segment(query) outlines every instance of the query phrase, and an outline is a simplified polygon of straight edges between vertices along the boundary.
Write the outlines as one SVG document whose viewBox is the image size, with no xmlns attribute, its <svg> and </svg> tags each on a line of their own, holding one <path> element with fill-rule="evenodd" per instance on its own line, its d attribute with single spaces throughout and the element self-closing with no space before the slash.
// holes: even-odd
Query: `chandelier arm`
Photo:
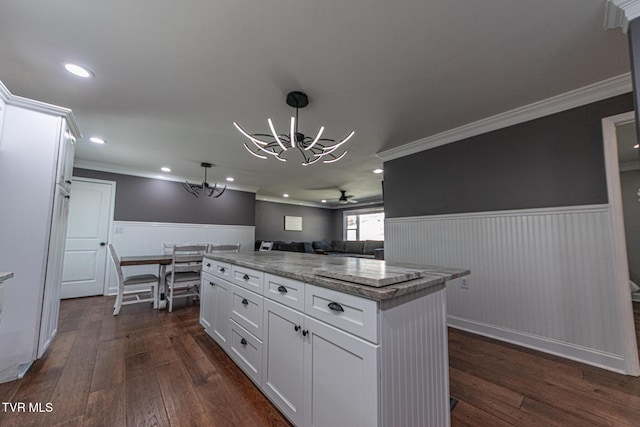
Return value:
<svg viewBox="0 0 640 427">
<path fill-rule="evenodd" d="M 327 160 L 323 160 L 323 163 L 327 164 L 329 163 L 333 163 L 338 161 L 344 157 L 347 153 L 347 151 L 344 151 L 340 156 L 336 157 L 332 154 L 332 155 L 334 158 L 335 159 Z"/>
<path fill-rule="evenodd" d="M 254 156 L 259 158 L 262 159 L 267 159 L 267 156 L 265 156 L 261 155 L 256 152 L 252 151 L 246 144 L 247 143 L 243 143 L 243 145 L 248 152 Z"/>
<path fill-rule="evenodd" d="M 273 143 L 270 143 L 264 147 L 255 143 L 256 142 L 252 141 L 257 149 L 264 152 L 275 156 L 279 154 L 274 151 L 271 151 L 266 148 L 274 148 L 269 146 Z"/>
<path fill-rule="evenodd" d="M 181 182 L 182 187 L 188 192 L 198 198 L 199 196 L 197 192 L 193 187 L 193 184 L 191 184 L 187 181 L 183 182 Z"/>
<path fill-rule="evenodd" d="M 214 198 L 217 198 L 221 196 L 226 190 L 227 186 L 225 185 L 223 189 L 216 195 L 215 194 Z"/>
<path fill-rule="evenodd" d="M 271 119 L 269 117 L 268 122 L 269 126 L 272 132 L 273 136 L 278 144 L 279 144 L 285 152 L 287 149 L 282 143 L 276 131 L 275 132 L 275 128 Z"/>
<path fill-rule="evenodd" d="M 295 147 L 295 143 L 296 139 L 295 138 L 295 134 L 297 131 L 297 122 L 296 124 L 298 113 L 297 115 L 298 110 L 296 107 L 296 117 L 291 117 L 290 128 L 290 139 L 289 143 L 291 144 L 291 147 Z"/>
<path fill-rule="evenodd" d="M 240 127 L 240 125 L 235 122 L 233 122 L 234 126 L 246 137 L 256 144 L 266 145 L 269 143 L 260 140 L 254 137 L 247 133 L 244 129 Z"/>
<path fill-rule="evenodd" d="M 207 197 L 211 197 L 213 194 L 217 186 L 217 183 L 214 183 L 214 186 L 212 188 L 208 188 L 204 189 Z"/>
<path fill-rule="evenodd" d="M 315 163 L 320 160 L 320 157 L 316 157 L 311 160 L 309 160 L 305 163 L 302 163 L 303 166 L 306 166 L 311 165 Z"/>
<path fill-rule="evenodd" d="M 319 131 L 312 143 L 307 147 L 306 146 L 305 150 L 308 150 L 312 148 L 319 140 L 324 130 L 324 126 L 321 126 Z"/>
<path fill-rule="evenodd" d="M 353 131 L 342 140 L 338 143 L 332 146 L 326 147 L 325 148 L 326 150 L 330 149 L 332 150 L 340 146 L 348 141 L 355 133 L 355 131 Z"/>
</svg>

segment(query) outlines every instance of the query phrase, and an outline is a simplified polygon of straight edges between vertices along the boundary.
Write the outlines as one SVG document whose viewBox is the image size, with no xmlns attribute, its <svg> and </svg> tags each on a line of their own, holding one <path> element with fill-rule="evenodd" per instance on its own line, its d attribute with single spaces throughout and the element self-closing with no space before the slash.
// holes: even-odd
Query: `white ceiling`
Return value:
<svg viewBox="0 0 640 427">
<path fill-rule="evenodd" d="M 171 166 L 173 176 L 202 180 L 202 160 L 216 165 L 209 173 L 210 182 L 232 175 L 238 188 L 255 189 L 260 196 L 279 197 L 286 192 L 294 199 L 309 201 L 338 198 L 340 188 L 362 201 L 380 196 L 382 176 L 370 172 L 383 164 L 376 153 L 630 71 L 627 43 L 622 30 L 603 30 L 604 0 L 485 0 L 481 2 L 442 0 L 247 0 L 243 1 L 175 0 L 48 1 L 25 0 L 1 3 L 0 18 L 0 79 L 13 94 L 72 108 L 83 135 L 76 153 L 77 165 L 136 174 L 160 174 L 160 166 Z M 331 165 L 301 166 L 293 151 L 287 163 L 253 158 L 242 146 L 244 139 L 232 125 L 234 119 L 250 132 L 268 132 L 267 117 L 285 132 L 293 111 L 284 101 L 287 92 L 300 89 L 309 95 L 311 105 L 300 111 L 300 131 L 312 135 L 324 124 L 325 136 L 338 139 L 355 129 L 345 159 Z M 64 72 L 62 62 L 73 61 L 89 67 L 96 78 L 82 81 Z M 90 135 L 102 135 L 109 143 L 101 147 L 87 142 Z"/>
</svg>

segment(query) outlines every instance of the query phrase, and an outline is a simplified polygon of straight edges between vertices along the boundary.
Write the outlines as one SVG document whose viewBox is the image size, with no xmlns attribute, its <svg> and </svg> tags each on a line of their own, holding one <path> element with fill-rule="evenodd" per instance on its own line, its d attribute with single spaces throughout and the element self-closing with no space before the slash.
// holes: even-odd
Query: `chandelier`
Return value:
<svg viewBox="0 0 640 427">
<path fill-rule="evenodd" d="M 201 184 L 193 184 L 188 181 L 181 183 L 183 188 L 188 192 L 197 198 L 198 198 L 201 192 L 205 195 L 209 197 L 217 198 L 221 196 L 226 189 L 226 185 L 222 188 L 218 188 L 217 183 L 212 186 L 207 182 L 207 169 L 212 167 L 212 164 L 203 162 L 200 166 L 204 168 L 204 179 Z"/>
<path fill-rule="evenodd" d="M 260 133 L 250 134 L 243 129 L 237 122 L 233 122 L 234 126 L 253 144 L 248 147 L 247 143 L 243 143 L 246 150 L 257 158 L 267 159 L 270 155 L 283 162 L 288 160 L 283 157 L 283 153 L 291 149 L 296 149 L 302 154 L 303 160 L 302 165 L 307 166 L 322 160 L 323 163 L 334 163 L 346 156 L 347 150 L 338 155 L 337 150 L 355 134 L 354 130 L 337 143 L 334 139 L 322 138 L 325 126 L 321 126 L 315 137 L 308 136 L 298 131 L 298 109 L 306 107 L 309 102 L 307 95 L 299 91 L 289 92 L 286 98 L 286 104 L 296 109 L 295 117 L 291 117 L 289 133 L 278 134 L 271 119 L 266 120 L 272 133 L 268 134 Z"/>
</svg>

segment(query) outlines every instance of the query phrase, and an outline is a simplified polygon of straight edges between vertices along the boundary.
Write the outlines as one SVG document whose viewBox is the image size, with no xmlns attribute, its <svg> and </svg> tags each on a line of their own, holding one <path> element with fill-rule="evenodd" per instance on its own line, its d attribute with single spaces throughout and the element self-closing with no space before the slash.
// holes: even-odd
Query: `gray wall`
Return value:
<svg viewBox="0 0 640 427">
<path fill-rule="evenodd" d="M 640 206 L 639 197 L 637 193 L 640 188 L 640 170 L 625 171 L 620 174 L 624 221 L 627 249 L 628 260 L 630 277 L 636 284 L 640 284 Z"/>
<path fill-rule="evenodd" d="M 254 226 L 255 200 L 255 194 L 250 192 L 228 190 L 220 197 L 215 199 L 207 197 L 196 198 L 182 189 L 180 183 L 174 182 L 84 169 L 74 168 L 74 176 L 116 181 L 115 211 L 114 220 L 126 221 L 157 222 L 203 224 L 236 225 Z"/>
<path fill-rule="evenodd" d="M 276 240 L 288 242 L 293 241 L 302 241 L 329 240 L 333 238 L 334 220 L 333 211 L 329 209 L 294 205 L 290 204 L 268 202 L 264 201 L 256 201 L 255 206 L 255 232 L 256 240 L 276 241 Z M 284 231 L 284 216 L 298 216 L 302 217 L 302 231 Z"/>
<path fill-rule="evenodd" d="M 633 99 L 630 93 L 598 102 L 502 129 L 384 163 L 384 203 L 386 218 L 473 212 L 596 204 L 608 202 L 604 163 L 601 118 L 633 110 Z"/>
</svg>

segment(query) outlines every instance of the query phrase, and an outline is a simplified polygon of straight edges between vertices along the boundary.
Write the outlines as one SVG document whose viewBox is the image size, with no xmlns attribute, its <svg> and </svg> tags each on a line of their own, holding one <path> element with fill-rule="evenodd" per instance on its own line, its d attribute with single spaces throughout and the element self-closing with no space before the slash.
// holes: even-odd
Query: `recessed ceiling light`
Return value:
<svg viewBox="0 0 640 427">
<path fill-rule="evenodd" d="M 288 198 L 289 196 L 289 194 L 283 194 L 284 199 L 285 198 Z"/>
<path fill-rule="evenodd" d="M 161 167 L 161 170 L 164 172 L 171 172 L 171 169 L 168 167 Z"/>
<path fill-rule="evenodd" d="M 327 202 L 326 199 L 322 199 L 321 201 L 322 203 L 326 203 Z"/>
<path fill-rule="evenodd" d="M 377 168 L 379 169 L 374 169 L 373 172 L 375 174 L 379 174 L 383 173 L 383 169 Z"/>
<path fill-rule="evenodd" d="M 93 78 L 95 74 L 88 69 L 79 65 L 72 63 L 65 63 L 64 66 L 67 71 L 72 74 L 78 77 L 85 78 Z"/>
<path fill-rule="evenodd" d="M 105 144 L 106 142 L 106 140 L 102 138 L 98 137 L 90 137 L 90 141 L 97 144 Z"/>
<path fill-rule="evenodd" d="M 639 144 L 635 144 L 633 148 L 638 149 L 640 146 Z"/>
<path fill-rule="evenodd" d="M 235 181 L 234 180 L 234 178 L 232 177 L 228 177 L 227 176 L 226 181 L 231 182 Z"/>
</svg>

